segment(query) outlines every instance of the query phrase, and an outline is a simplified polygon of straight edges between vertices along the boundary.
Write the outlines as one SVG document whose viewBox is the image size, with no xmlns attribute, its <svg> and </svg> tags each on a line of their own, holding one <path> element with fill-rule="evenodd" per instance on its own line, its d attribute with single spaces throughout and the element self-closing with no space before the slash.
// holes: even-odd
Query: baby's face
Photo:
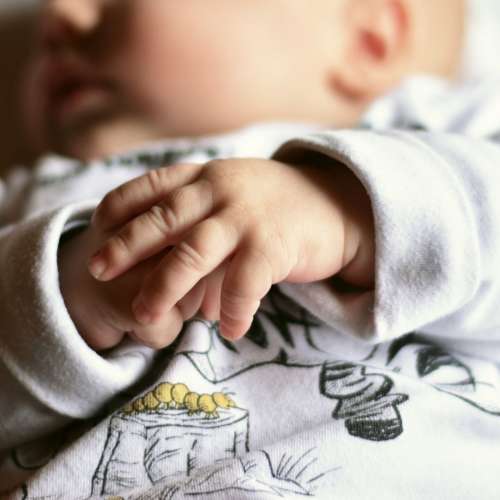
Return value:
<svg viewBox="0 0 500 500">
<path fill-rule="evenodd" d="M 329 122 L 331 109 L 325 107 L 326 99 L 330 99 L 326 75 L 336 55 L 324 37 L 340 36 L 340 29 L 331 18 L 326 21 L 325 13 L 333 14 L 332 0 L 179 0 L 46 0 L 41 15 L 38 50 L 29 74 L 25 104 L 29 128 L 39 148 L 86 159 L 121 151 L 144 142 L 167 137 L 194 136 L 222 132 L 254 122 L 272 120 Z"/>
</svg>

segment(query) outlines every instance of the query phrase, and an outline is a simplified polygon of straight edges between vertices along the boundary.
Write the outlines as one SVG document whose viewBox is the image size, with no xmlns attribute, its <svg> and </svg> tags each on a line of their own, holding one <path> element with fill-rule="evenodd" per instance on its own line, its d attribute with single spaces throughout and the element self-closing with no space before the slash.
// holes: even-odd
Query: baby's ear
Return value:
<svg viewBox="0 0 500 500">
<path fill-rule="evenodd" d="M 346 3 L 345 19 L 347 27 L 347 38 L 342 63 L 333 77 L 332 85 L 336 85 L 336 90 L 352 100 L 370 100 L 383 93 L 398 82 L 411 67 L 410 34 L 411 11 L 408 0 L 351 0 Z"/>
</svg>

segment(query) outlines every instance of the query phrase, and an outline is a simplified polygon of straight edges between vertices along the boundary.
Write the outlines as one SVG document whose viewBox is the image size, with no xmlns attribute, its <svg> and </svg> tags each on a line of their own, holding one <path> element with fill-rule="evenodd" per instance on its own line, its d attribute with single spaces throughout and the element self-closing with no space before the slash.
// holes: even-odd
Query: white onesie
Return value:
<svg viewBox="0 0 500 500">
<path fill-rule="evenodd" d="M 164 141 L 90 165 L 49 156 L 32 170 L 16 168 L 0 189 L 0 499 L 265 499 L 284 498 L 422 500 L 498 499 L 500 424 L 500 82 L 492 72 L 482 82 L 477 72 L 456 86 L 427 77 L 412 79 L 371 107 L 358 130 L 335 131 L 294 124 L 260 125 L 222 136 Z M 353 294 L 332 287 L 330 282 L 276 285 L 264 301 L 247 336 L 233 345 L 218 336 L 217 323 L 196 319 L 186 324 L 178 341 L 160 353 L 128 341 L 102 356 L 90 349 L 80 337 L 64 305 L 58 284 L 57 251 L 62 233 L 75 225 L 87 224 L 94 207 L 107 191 L 151 168 L 183 161 L 206 161 L 215 157 L 254 156 L 284 159 L 299 149 L 315 150 L 333 159 L 331 168 L 350 168 L 364 185 L 371 199 L 376 230 L 376 275 L 374 291 Z"/>
<path fill-rule="evenodd" d="M 468 0 L 467 5 L 467 18 L 465 43 L 460 74 L 462 79 L 481 79 L 487 77 L 493 76 L 500 71 L 500 60 L 498 52 L 500 48 L 500 2 L 497 0 Z"/>
</svg>

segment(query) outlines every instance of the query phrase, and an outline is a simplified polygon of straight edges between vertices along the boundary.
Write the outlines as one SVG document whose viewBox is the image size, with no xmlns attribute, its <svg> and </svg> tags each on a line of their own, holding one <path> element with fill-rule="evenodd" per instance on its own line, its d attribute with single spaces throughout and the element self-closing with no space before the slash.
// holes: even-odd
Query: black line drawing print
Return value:
<svg viewBox="0 0 500 500">
<path fill-rule="evenodd" d="M 189 157 L 194 155 L 206 157 L 208 161 L 224 155 L 228 155 L 230 151 L 225 151 L 215 146 L 206 146 L 201 145 L 195 146 L 173 148 L 167 145 L 164 148 L 160 147 L 156 151 L 142 150 L 111 156 L 103 160 L 102 164 L 106 167 L 136 167 L 151 170 L 181 162 L 186 161 Z M 79 176 L 89 168 L 88 164 L 74 160 L 71 170 L 61 173 L 45 173 L 35 178 L 33 184 L 30 189 L 57 184 Z"/>
<path fill-rule="evenodd" d="M 386 344 L 375 346 L 366 361 L 372 361 L 382 357 L 382 362 L 389 368 L 398 363 L 397 358 L 406 354 L 415 360 L 415 373 L 411 374 L 430 384 L 434 389 L 460 399 L 465 403 L 485 413 L 495 416 L 500 416 L 500 400 L 498 394 L 498 388 L 488 383 L 477 380 L 471 368 L 457 357 L 415 333 L 411 333 Z M 410 363 L 404 362 L 405 371 L 408 371 Z"/>
<path fill-rule="evenodd" d="M 150 169 L 155 169 L 164 166 L 172 165 L 181 161 L 185 161 L 185 158 L 194 155 L 201 155 L 209 159 L 214 159 L 228 153 L 222 151 L 219 147 L 212 146 L 194 145 L 196 146 L 180 147 L 174 148 L 170 146 L 166 149 L 161 148 L 156 151 L 144 150 L 146 151 L 138 151 L 134 153 L 127 153 L 122 155 L 118 155 L 107 158 L 103 163 L 107 166 L 125 166 L 129 167 L 134 166 L 144 167 Z"/>
<path fill-rule="evenodd" d="M 397 438 L 403 431 L 402 419 L 397 406 L 410 399 L 406 394 L 391 393 L 394 383 L 388 376 L 378 373 L 366 373 L 367 367 L 353 363 L 340 361 L 325 363 L 320 374 L 320 393 L 329 398 L 338 400 L 332 415 L 334 419 L 345 419 L 345 427 L 351 435 L 373 441 L 384 441 Z"/>
<path fill-rule="evenodd" d="M 316 349 L 312 336 L 312 331 L 319 323 L 302 308 L 283 295 L 279 290 L 274 289 L 264 312 L 257 317 L 247 338 L 243 342 L 253 347 L 251 359 L 245 360 L 238 346 L 229 343 L 219 335 L 217 323 L 201 320 L 194 320 L 202 327 L 202 331 L 209 340 L 201 351 L 183 350 L 180 337 L 170 346 L 161 352 L 148 374 L 129 389 L 119 394 L 105 405 L 100 413 L 87 421 L 87 428 L 97 424 L 104 418 L 119 409 L 136 395 L 144 392 L 159 380 L 169 362 L 176 356 L 187 357 L 205 379 L 214 383 L 236 377 L 244 371 L 268 364 L 292 365 L 284 348 L 294 349 L 295 342 L 289 327 L 296 326 L 300 332 L 294 334 L 303 338 L 312 349 Z M 212 363 L 211 355 L 221 350 L 225 351 L 224 356 L 230 353 L 238 359 L 237 369 L 232 368 L 225 378 L 216 373 Z M 222 415 L 231 408 L 224 409 L 224 403 L 213 408 L 214 398 L 206 394 L 199 404 L 203 407 L 198 416 L 202 422 L 207 416 L 216 417 L 221 411 L 223 407 Z M 37 460 L 36 465 L 31 458 L 24 466 L 42 467 L 55 457 L 64 443 L 48 455 L 44 446 L 44 460 Z M 181 410 L 185 413 L 194 410 L 198 401 L 193 401 L 194 393 L 190 397 L 191 410 L 188 408 Z M 268 359 L 256 363 L 254 360 L 262 357 L 262 352 L 268 354 Z M 17 451 L 17 455 L 33 455 L 34 451 Z M 221 394 L 215 396 L 215 403 L 219 399 L 225 395 Z M 126 417 L 121 411 L 117 421 Z M 141 404 L 140 398 L 136 400 L 136 406 Z M 161 412 L 166 412 L 167 408 L 163 407 Z M 155 404 L 151 399 L 147 404 Z M 313 367 L 319 364 L 308 364 Z M 134 417 L 131 411 L 130 418 Z"/>
<path fill-rule="evenodd" d="M 278 287 L 273 286 L 266 297 L 268 303 L 264 303 L 255 316 L 251 326 L 244 339 L 263 349 L 269 348 L 271 343 L 269 336 L 269 328 L 266 329 L 266 320 L 273 326 L 275 331 L 281 339 L 284 345 L 293 348 L 295 347 L 295 341 L 290 329 L 293 326 L 299 326 L 303 328 L 303 332 L 301 332 L 309 347 L 315 349 L 319 350 L 314 341 L 312 332 L 312 328 L 320 326 L 320 322 L 316 319 L 305 309 L 297 304 L 288 297 L 282 293 Z M 236 345 L 228 341 L 219 335 L 219 341 L 228 349 L 234 352 L 238 353 L 239 351 Z"/>
<path fill-rule="evenodd" d="M 271 307 L 269 308 L 263 307 L 255 317 L 250 329 L 246 336 L 249 340 L 260 347 L 265 348 L 269 346 L 269 341 L 266 332 L 265 325 L 262 320 L 264 317 L 269 320 L 286 344 L 291 347 L 295 347 L 294 339 L 290 331 L 290 326 L 297 325 L 303 328 L 303 335 L 309 347 L 319 350 L 314 341 L 312 333 L 312 328 L 320 326 L 319 320 L 315 319 L 307 310 L 297 304 L 288 297 L 282 293 L 278 287 L 273 287 L 267 297 Z"/>
<path fill-rule="evenodd" d="M 192 477 L 203 465 L 230 459 L 234 460 L 249 453 L 249 412 L 241 408 L 224 392 L 201 395 L 190 391 L 186 384 L 162 382 L 143 396 L 135 399 L 112 417 L 100 462 L 92 480 L 92 494 L 117 494 L 136 485 L 145 484 L 155 485 L 181 477 Z M 284 347 L 295 348 L 295 342 L 290 329 L 290 324 L 307 333 L 303 337 L 311 349 L 316 349 L 310 330 L 320 324 L 276 289 L 270 298 L 270 304 L 261 317 L 255 320 L 250 335 L 245 341 L 257 354 L 249 360 L 238 359 L 237 370 L 233 365 L 226 379 L 216 373 L 210 356 L 222 350 L 227 363 L 227 355 L 242 357 L 239 347 L 225 342 L 219 334 L 216 323 L 197 319 L 200 335 L 195 336 L 201 343 L 198 350 L 184 350 L 182 344 L 177 345 L 174 356 L 187 357 L 205 379 L 214 383 L 235 378 L 245 371 L 269 364 L 295 365 L 290 363 Z M 268 488 L 270 483 L 287 482 L 286 486 L 273 486 L 273 491 L 291 490 L 290 474 L 296 470 L 278 466 L 271 468 L 261 486 Z M 310 494 L 311 487 L 301 483 L 293 486 L 298 494 Z M 257 362 L 253 360 L 262 358 L 262 351 L 271 354 L 268 360 Z M 311 364 L 300 367 L 317 369 L 321 364 Z M 131 444 L 134 450 L 132 455 L 127 451 Z M 207 488 L 202 488 L 201 497 L 207 493 Z M 273 326 L 263 327 L 266 320 Z"/>
<path fill-rule="evenodd" d="M 186 384 L 162 382 L 149 392 L 128 404 L 111 418 L 102 456 L 92 481 L 92 494 L 118 494 L 126 488 L 147 484 L 153 485 L 166 478 L 180 475 L 189 477 L 194 470 L 211 463 L 214 456 L 223 461 L 248 453 L 248 411 L 238 408 L 230 396 L 222 392 L 201 395 L 189 390 Z"/>
<path fill-rule="evenodd" d="M 259 498 L 266 499 L 300 497 L 313 497 L 317 486 L 317 482 L 341 468 L 337 466 L 321 472 L 315 471 L 314 463 L 318 460 L 311 454 L 316 448 L 311 448 L 298 456 L 283 454 L 278 463 L 274 464 L 270 454 L 265 450 L 258 450 L 250 453 L 244 457 L 239 457 L 229 460 L 218 460 L 215 466 L 198 468 L 189 475 L 181 478 L 166 478 L 152 485 L 147 492 L 136 495 L 127 496 L 128 500 L 154 500 L 158 499 L 183 500 L 190 498 L 237 498 L 241 500 L 253 500 L 257 494 Z M 107 500 L 125 499 L 119 495 L 106 497 Z"/>
<path fill-rule="evenodd" d="M 255 316 L 249 331 L 238 343 L 230 343 L 219 334 L 218 323 L 200 319 L 196 320 L 205 332 L 200 331 L 197 338 L 204 336 L 208 339 L 205 344 L 197 348 L 179 346 L 175 355 L 187 357 L 197 371 L 208 381 L 214 383 L 222 382 L 234 377 L 246 370 L 270 363 L 285 365 L 291 365 L 294 357 L 301 358 L 307 353 L 314 353 L 324 361 L 330 354 L 318 346 L 315 330 L 320 326 L 321 322 L 281 292 L 278 287 L 273 287 L 263 302 L 261 307 Z M 316 361 L 307 364 L 312 367 L 321 364 Z"/>
<path fill-rule="evenodd" d="M 164 487 L 161 498 L 183 498 L 235 492 L 252 495 L 265 493 L 271 497 L 298 496 L 313 496 L 316 481 L 339 467 L 318 473 L 308 472 L 318 459 L 310 456 L 314 447 L 298 457 L 283 455 L 275 466 L 267 452 L 249 452 L 249 424 L 248 411 L 238 408 L 232 399 L 224 392 L 201 395 L 189 391 L 186 385 L 163 382 L 143 396 L 128 404 L 111 419 L 102 456 L 92 480 L 92 495 L 120 495 L 125 490 L 146 485 Z"/>
</svg>

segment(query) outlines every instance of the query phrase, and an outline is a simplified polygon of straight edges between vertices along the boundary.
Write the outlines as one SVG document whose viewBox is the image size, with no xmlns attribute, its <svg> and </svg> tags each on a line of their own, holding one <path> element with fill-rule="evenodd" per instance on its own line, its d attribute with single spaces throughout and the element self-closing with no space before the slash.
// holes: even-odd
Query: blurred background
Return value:
<svg viewBox="0 0 500 500">
<path fill-rule="evenodd" d="M 26 64 L 34 29 L 34 21 L 38 0 L 0 0 L 0 175 L 4 175 L 8 168 L 16 164 L 27 164 L 33 161 L 32 155 L 24 141 L 19 109 L 19 91 L 21 76 Z"/>
</svg>

